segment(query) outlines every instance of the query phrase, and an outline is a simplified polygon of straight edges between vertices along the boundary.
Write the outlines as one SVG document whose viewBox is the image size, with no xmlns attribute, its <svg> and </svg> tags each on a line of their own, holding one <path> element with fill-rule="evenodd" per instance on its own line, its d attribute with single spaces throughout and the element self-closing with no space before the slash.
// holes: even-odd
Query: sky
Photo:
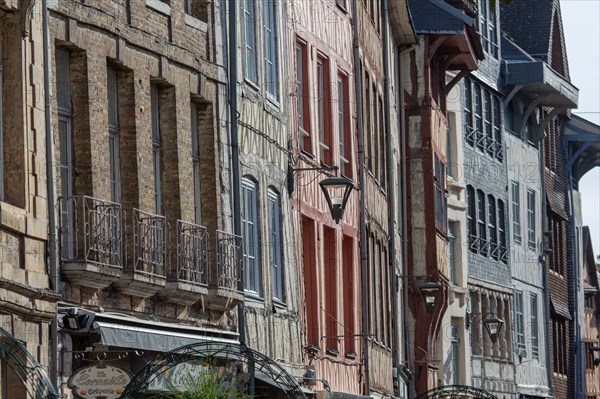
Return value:
<svg viewBox="0 0 600 399">
<path fill-rule="evenodd" d="M 600 0 L 560 0 L 561 7 L 571 82 L 579 89 L 579 107 L 572 112 L 594 123 L 600 124 Z M 595 255 L 600 255 L 600 167 L 596 167 L 582 178 L 579 183 L 579 190 L 582 196 L 583 224 L 589 226 Z"/>
</svg>

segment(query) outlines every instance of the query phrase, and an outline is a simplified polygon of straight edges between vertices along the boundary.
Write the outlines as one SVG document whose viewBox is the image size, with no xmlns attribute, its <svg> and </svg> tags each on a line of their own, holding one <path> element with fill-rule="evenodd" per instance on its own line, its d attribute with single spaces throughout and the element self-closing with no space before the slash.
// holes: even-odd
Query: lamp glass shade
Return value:
<svg viewBox="0 0 600 399">
<path fill-rule="evenodd" d="M 432 313 L 434 309 L 435 305 L 435 301 L 437 294 L 440 289 L 440 284 L 433 282 L 429 282 L 423 284 L 419 286 L 419 288 L 424 298 L 427 308 L 428 312 Z"/>
<path fill-rule="evenodd" d="M 342 177 L 331 177 L 323 180 L 319 183 L 323 192 L 332 215 L 332 219 L 338 224 L 342 217 L 348 200 L 353 188 L 353 184 L 352 180 Z"/>
<path fill-rule="evenodd" d="M 491 340 L 494 344 L 504 323 L 504 321 L 496 317 L 492 317 L 483 321 L 484 324 L 489 336 Z"/>
</svg>

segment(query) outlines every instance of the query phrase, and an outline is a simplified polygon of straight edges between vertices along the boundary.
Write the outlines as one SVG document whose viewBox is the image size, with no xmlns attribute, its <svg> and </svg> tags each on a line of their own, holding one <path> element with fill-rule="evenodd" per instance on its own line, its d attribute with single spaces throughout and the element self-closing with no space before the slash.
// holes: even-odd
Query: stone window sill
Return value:
<svg viewBox="0 0 600 399">
<path fill-rule="evenodd" d="M 188 14 L 185 14 L 185 23 L 186 25 L 201 31 L 204 33 L 208 33 L 208 25 L 207 23 L 196 18 Z"/>
<path fill-rule="evenodd" d="M 146 5 L 154 10 L 166 15 L 170 16 L 171 14 L 171 7 L 167 4 L 159 0 L 146 0 Z"/>
</svg>

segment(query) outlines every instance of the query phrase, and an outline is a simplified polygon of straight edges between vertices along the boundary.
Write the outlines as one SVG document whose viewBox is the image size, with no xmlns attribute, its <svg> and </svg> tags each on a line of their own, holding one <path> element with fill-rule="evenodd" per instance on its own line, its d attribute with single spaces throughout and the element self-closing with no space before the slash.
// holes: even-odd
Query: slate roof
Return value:
<svg viewBox="0 0 600 399">
<path fill-rule="evenodd" d="M 526 51 L 516 44 L 512 38 L 504 34 L 503 34 L 501 38 L 501 47 L 502 59 L 513 61 L 519 61 L 526 62 L 535 61 L 535 59 L 529 55 Z"/>
<path fill-rule="evenodd" d="M 410 0 L 409 4 L 414 26 L 417 33 L 430 33 L 444 34 L 459 33 L 465 31 L 464 24 L 474 26 L 475 22 L 474 18 L 470 17 L 463 11 L 455 8 L 442 0 Z"/>
<path fill-rule="evenodd" d="M 502 29 L 509 34 L 520 47 L 536 58 L 548 61 L 548 57 L 550 48 L 552 25 L 553 6 L 554 0 L 516 0 L 507 5 L 502 4 L 501 13 L 501 19 Z"/>
</svg>

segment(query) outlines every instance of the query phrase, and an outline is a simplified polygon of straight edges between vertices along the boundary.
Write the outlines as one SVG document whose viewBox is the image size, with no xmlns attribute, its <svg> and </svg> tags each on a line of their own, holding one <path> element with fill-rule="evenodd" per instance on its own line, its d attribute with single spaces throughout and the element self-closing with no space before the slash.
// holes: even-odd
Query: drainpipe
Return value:
<svg viewBox="0 0 600 399">
<path fill-rule="evenodd" d="M 42 0 L 43 16 L 43 34 L 44 50 L 43 54 L 44 68 L 45 121 L 46 139 L 46 160 L 48 212 L 48 257 L 51 287 L 55 293 L 59 293 L 59 286 L 57 252 L 57 231 L 55 210 L 56 209 L 54 163 L 53 158 L 54 150 L 52 126 L 52 121 L 50 72 L 50 40 L 48 19 L 49 19 L 47 0 Z M 58 351 L 58 314 L 56 308 L 55 313 L 50 326 L 50 379 L 57 392 L 59 392 Z"/>
<path fill-rule="evenodd" d="M 567 182 L 569 213 L 569 223 L 571 227 L 572 252 L 571 256 L 572 262 L 572 267 L 568 269 L 568 278 L 573 283 L 571 288 L 572 292 L 569 296 L 569 302 L 573 309 L 574 318 L 573 335 L 571 339 L 571 344 L 575 346 L 571 351 L 570 357 L 575 362 L 574 379 L 574 398 L 584 398 L 584 388 L 585 384 L 583 378 L 585 374 L 585 367 L 583 362 L 582 349 L 580 345 L 581 341 L 581 325 L 579 307 L 579 290 L 580 270 L 577 240 L 578 242 L 574 213 L 575 209 L 574 205 L 572 168 L 574 163 L 574 157 L 569 151 L 568 143 L 563 138 L 567 162 Z"/>
<path fill-rule="evenodd" d="M 543 271 L 542 275 L 543 279 L 543 292 L 545 317 L 547 321 L 545 330 L 546 334 L 545 340 L 546 372 L 546 376 L 549 390 L 549 394 L 552 398 L 553 394 L 552 373 L 550 366 L 551 353 L 550 352 L 550 346 L 548 340 L 551 335 L 550 326 L 551 315 L 550 314 L 550 297 L 548 283 L 548 263 L 545 255 L 542 263 Z M 545 241 L 546 237 L 545 233 L 548 229 L 547 222 L 547 207 L 546 198 L 545 175 L 544 139 L 546 133 L 542 132 L 539 132 L 540 136 L 538 153 L 539 161 L 539 173 L 541 181 L 540 189 L 542 222 L 542 231 Z"/>
<path fill-rule="evenodd" d="M 407 191 L 405 185 L 407 181 L 407 160 L 406 149 L 407 145 L 406 140 L 405 124 L 406 116 L 404 104 L 404 92 L 400 83 L 402 80 L 402 55 L 406 52 L 413 50 L 417 45 L 412 45 L 404 48 L 398 47 L 397 55 L 398 73 L 397 84 L 398 96 L 397 100 L 400 105 L 399 142 L 400 140 L 400 176 L 399 189 L 401 190 L 400 199 L 400 208 L 399 212 L 402 219 L 400 225 L 401 233 L 402 271 L 402 284 L 403 298 L 402 309 L 404 352 L 404 364 L 411 364 L 411 348 L 409 339 L 408 306 L 409 301 L 408 292 L 408 283 L 407 279 L 408 271 L 408 249 L 409 243 L 407 238 L 408 226 L 408 221 L 407 202 L 408 204 Z M 414 379 L 411 374 L 408 388 L 408 392 L 409 397 L 414 397 L 415 391 Z"/>
<path fill-rule="evenodd" d="M 229 100 L 230 114 L 230 122 L 232 171 L 233 211 L 234 232 L 237 236 L 241 236 L 241 229 L 240 180 L 239 147 L 238 130 L 238 124 L 239 114 L 237 108 L 237 28 L 236 20 L 237 0 L 229 0 L 229 38 L 228 42 L 229 58 L 229 82 L 230 96 Z M 238 306 L 239 340 L 240 344 L 246 345 L 245 322 L 245 311 L 244 300 Z M 243 292 L 244 288 L 244 272 L 242 263 L 238 262 L 238 291 Z"/>
<path fill-rule="evenodd" d="M 385 130 L 387 134 L 386 140 L 387 150 L 388 222 L 388 230 L 390 238 L 389 260 L 390 275 L 393 276 L 392 285 L 392 352 L 393 366 L 398 374 L 400 363 L 400 358 L 399 354 L 400 350 L 398 333 L 399 325 L 398 281 L 396 277 L 396 265 L 397 261 L 396 242 L 396 221 L 394 168 L 393 167 L 394 152 L 392 147 L 391 120 L 390 82 L 391 76 L 389 62 L 390 62 L 389 29 L 389 21 L 388 0 L 383 0 L 382 4 L 383 8 L 383 70 L 385 79 L 384 86 L 384 116 Z M 399 383 L 394 390 L 396 396 L 399 396 Z"/>
<path fill-rule="evenodd" d="M 365 166 L 363 115 L 362 106 L 363 102 L 362 93 L 362 70 L 360 61 L 359 18 L 358 0 L 353 0 L 353 46 L 355 73 L 355 83 L 357 111 L 358 146 L 359 162 L 360 208 L 360 247 L 362 278 L 362 312 L 363 316 L 362 323 L 364 376 L 365 380 L 364 389 L 364 395 L 370 396 L 369 340 L 368 278 L 366 240 L 365 188 Z"/>
</svg>

